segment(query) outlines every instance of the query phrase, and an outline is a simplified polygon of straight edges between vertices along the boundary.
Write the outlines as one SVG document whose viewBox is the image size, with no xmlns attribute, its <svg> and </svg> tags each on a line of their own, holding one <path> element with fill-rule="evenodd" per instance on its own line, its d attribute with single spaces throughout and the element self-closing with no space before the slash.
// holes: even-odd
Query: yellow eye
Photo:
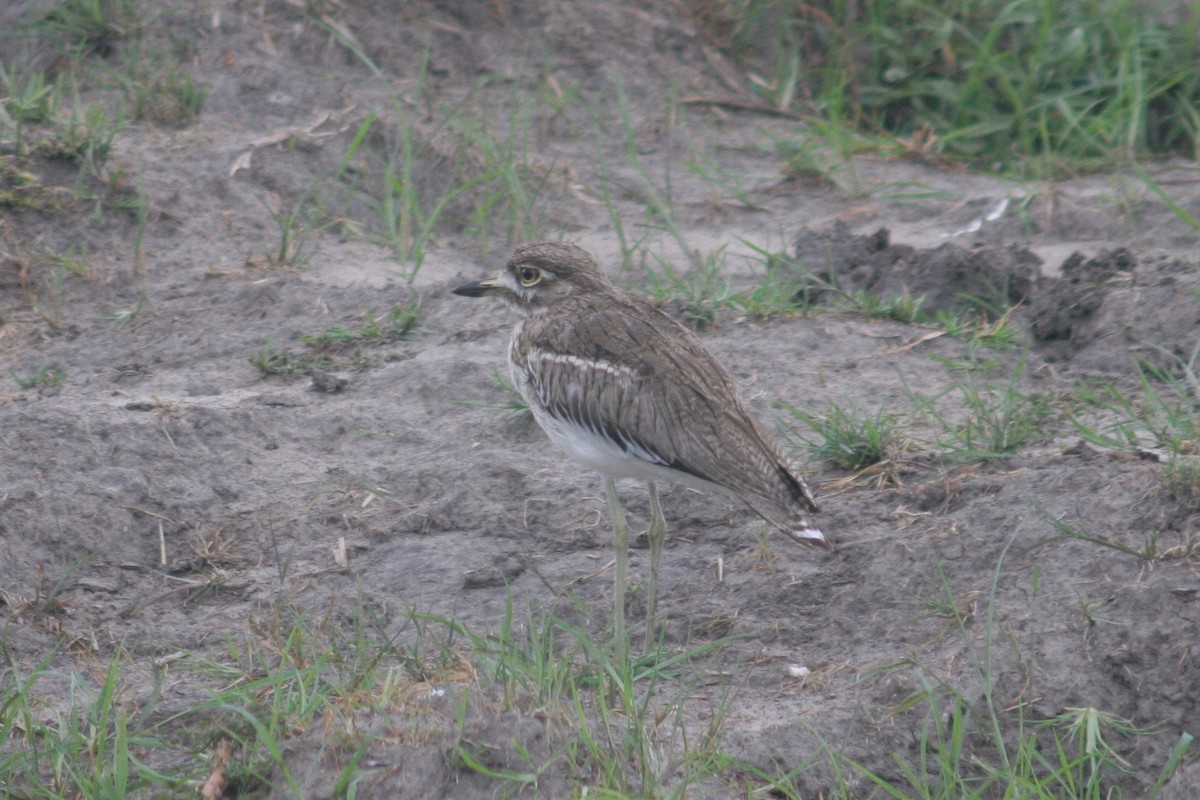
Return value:
<svg viewBox="0 0 1200 800">
<path fill-rule="evenodd" d="M 527 287 L 533 286 L 539 282 L 541 278 L 541 274 L 539 270 L 533 267 L 526 266 L 522 266 L 517 268 L 517 276 L 522 286 Z"/>
</svg>

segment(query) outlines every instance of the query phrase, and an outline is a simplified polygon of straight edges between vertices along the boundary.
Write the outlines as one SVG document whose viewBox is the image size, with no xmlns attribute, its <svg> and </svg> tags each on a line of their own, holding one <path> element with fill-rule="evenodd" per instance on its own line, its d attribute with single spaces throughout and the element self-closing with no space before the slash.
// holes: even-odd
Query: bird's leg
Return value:
<svg viewBox="0 0 1200 800">
<path fill-rule="evenodd" d="M 612 477 L 604 476 L 604 482 L 606 497 L 613 526 L 613 536 L 615 555 L 614 567 L 613 632 L 615 647 L 614 657 L 619 669 L 624 671 L 628 653 L 628 641 L 625 625 L 625 598 L 628 555 L 628 526 Z"/>
<path fill-rule="evenodd" d="M 646 603 L 646 610 L 645 652 L 649 652 L 656 643 L 657 636 L 655 628 L 657 603 L 657 595 L 661 560 L 666 531 L 666 524 L 660 504 L 655 482 L 649 480 L 648 487 L 651 515 L 647 536 L 650 548 L 650 567 Z"/>
</svg>

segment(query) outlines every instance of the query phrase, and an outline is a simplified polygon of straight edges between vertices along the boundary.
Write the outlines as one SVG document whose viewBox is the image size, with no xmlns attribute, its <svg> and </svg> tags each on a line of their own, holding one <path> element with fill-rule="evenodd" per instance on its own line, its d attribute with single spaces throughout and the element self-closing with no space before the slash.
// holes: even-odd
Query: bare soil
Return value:
<svg viewBox="0 0 1200 800">
<path fill-rule="evenodd" d="M 744 69 L 716 50 L 675 2 L 331 3 L 329 13 L 386 75 L 386 86 L 297 3 L 214 0 L 163 14 L 156 23 L 195 46 L 188 67 L 209 93 L 198 120 L 181 128 L 138 124 L 121 131 L 97 201 L 2 212 L 0 224 L 0 589 L 6 659 L 27 668 L 53 650 L 56 669 L 90 671 L 123 648 L 146 662 L 145 683 L 122 687 L 133 706 L 153 692 L 150 664 L 180 651 L 219 657 L 291 608 L 336 627 L 367 613 L 401 644 L 414 639 L 413 612 L 452 617 L 476 631 L 495 629 L 507 609 L 554 608 L 602 636 L 611 604 L 609 531 L 598 478 L 571 465 L 532 424 L 509 421 L 492 370 L 503 367 L 511 319 L 502 307 L 450 296 L 451 286 L 499 268 L 514 242 L 461 235 L 467 220 L 449 214 L 414 282 L 385 247 L 330 230 L 312 232 L 304 263 L 272 266 L 281 234 L 275 218 L 315 186 L 348 221 L 371 221 L 351 178 L 326 186 L 366 115 L 394 118 L 388 91 L 411 95 L 427 55 L 429 103 L 405 108 L 432 135 L 448 108 L 469 108 L 498 130 L 508 126 L 515 97 L 573 94 L 602 111 L 604 136 L 578 105 L 533 108 L 526 141 L 545 180 L 536 211 L 539 236 L 578 240 L 617 273 L 622 254 L 601 190 L 607 178 L 627 233 L 682 269 L 689 261 L 646 210 L 645 196 L 621 140 L 615 83 L 625 87 L 643 169 L 670 198 L 685 240 L 703 254 L 724 246 L 735 286 L 752 286 L 760 273 L 744 242 L 787 253 L 851 291 L 926 296 L 926 309 L 954 308 L 964 293 L 1017 303 L 1027 358 L 1021 387 L 1063 409 L 1078 387 L 1107 382 L 1133 393 L 1136 355 L 1177 366 L 1200 347 L 1196 233 L 1140 182 L 1118 173 L 1029 185 L 912 161 L 859 160 L 852 186 L 783 177 L 772 140 L 806 136 L 803 122 L 730 105 L 755 102 Z M 1200 733 L 1200 570 L 1189 556 L 1200 508 L 1163 490 L 1155 452 L 1102 449 L 1082 441 L 1060 417 L 1053 437 L 1001 458 L 960 462 L 899 451 L 885 469 L 856 477 L 815 461 L 809 465 L 833 554 L 815 554 L 774 536 L 762 550 L 752 515 L 729 500 L 674 488 L 663 495 L 670 530 L 659 598 L 667 649 L 730 635 L 713 670 L 730 678 L 696 690 L 689 713 L 699 731 L 732 685 L 719 744 L 728 754 L 779 775 L 832 747 L 888 779 L 900 778 L 893 753 L 911 759 L 929 708 L 904 699 L 939 684 L 1033 720 L 1089 705 L 1156 732 L 1112 743 L 1131 765 L 1124 796 L 1142 797 L 1182 732 Z M 700 332 L 766 421 L 779 422 L 782 402 L 820 413 L 831 403 L 910 416 L 914 391 L 943 398 L 950 417 L 964 416 L 953 365 L 979 354 L 939 329 L 831 312 L 752 320 L 727 311 Z M 493 797 L 495 783 L 447 757 L 446 738 L 457 723 L 449 700 L 430 698 L 423 735 L 398 736 L 386 711 L 363 714 L 357 729 L 379 732 L 358 797 Z M 311 353 L 302 338 L 352 328 L 419 297 L 421 314 L 415 335 L 334 351 L 319 376 L 265 376 L 250 360 L 264 350 Z M 482 686 L 467 723 L 471 740 L 491 744 L 496 768 L 518 761 L 514 743 L 550 759 L 556 734 L 537 713 L 508 710 Z M 319 725 L 287 742 L 308 797 L 330 797 L 342 755 Z M 88 270 L 56 294 L 21 280 L 33 252 L 86 247 Z M 186 709 L 219 688 L 200 675 L 167 669 L 160 707 Z M 1200 186 L 1187 165 L 1163 164 L 1151 171 L 1183 206 L 1200 215 Z M 1063 535 L 1049 518 L 1134 549 L 1155 537 L 1159 556 L 1149 560 Z M 0 58 L 51 62 L 23 36 L 0 37 Z M 0 9 L 6 31 L 37 17 L 51 4 L 17 1 Z M 377 169 L 389 143 L 384 135 L 368 139 L 350 171 Z M 15 380 L 49 364 L 66 374 L 59 386 L 22 389 Z M 738 183 L 737 194 L 687 169 L 709 157 Z M 827 793 L 834 776 L 818 767 L 796 778 L 803 797 Z M 144 229 L 114 202 L 140 190 L 150 201 Z M 645 491 L 631 483 L 622 490 L 635 526 L 647 518 Z M 986 351 L 1002 383 L 1024 351 Z M 565 796 L 568 776 L 548 772 L 539 788 L 545 797 Z M 46 160 L 39 178 L 73 185 L 74 173 Z M 1176 797 L 1200 796 L 1195 770 L 1176 779 Z M 736 783 L 695 788 L 697 796 L 742 797 Z M 940 612 L 951 599 L 964 614 L 966 637 Z M 141 305 L 131 322 L 117 327 L 103 312 Z M 436 193 L 439 165 L 421 164 L 423 186 Z M 646 283 L 637 262 L 619 274 L 630 286 Z M 934 434 L 915 420 L 910 435 L 928 443 Z M 107 103 L 113 93 L 98 84 L 83 91 Z M 633 573 L 646 569 L 646 550 L 633 550 Z M 641 613 L 636 591 L 631 614 L 636 642 Z M 344 539 L 348 565 L 332 555 Z"/>
</svg>

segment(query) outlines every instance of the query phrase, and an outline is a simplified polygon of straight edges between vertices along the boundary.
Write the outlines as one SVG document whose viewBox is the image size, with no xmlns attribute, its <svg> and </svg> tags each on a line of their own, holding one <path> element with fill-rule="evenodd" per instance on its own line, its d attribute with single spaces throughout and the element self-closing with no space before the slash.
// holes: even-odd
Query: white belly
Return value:
<svg viewBox="0 0 1200 800">
<path fill-rule="evenodd" d="M 575 461 L 611 478 L 630 478 L 646 481 L 676 483 L 702 490 L 729 493 L 724 488 L 691 475 L 654 462 L 646 457 L 639 456 L 635 447 L 624 448 L 619 444 L 568 421 L 559 419 L 538 410 L 536 405 L 532 405 L 535 419 L 551 440 L 556 445 Z"/>
</svg>

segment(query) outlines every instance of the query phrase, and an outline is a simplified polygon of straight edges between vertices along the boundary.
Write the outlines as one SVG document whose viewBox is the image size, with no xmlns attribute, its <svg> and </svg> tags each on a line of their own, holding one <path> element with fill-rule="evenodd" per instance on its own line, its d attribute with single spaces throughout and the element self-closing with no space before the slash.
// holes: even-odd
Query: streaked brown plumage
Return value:
<svg viewBox="0 0 1200 800">
<path fill-rule="evenodd" d="M 734 380 L 694 334 L 639 295 L 623 291 L 610 282 L 592 256 L 574 244 L 550 241 L 520 245 L 498 277 L 457 287 L 455 293 L 468 296 L 499 295 L 524 316 L 513 332 L 509 353 L 513 381 L 552 440 L 575 459 L 603 473 L 616 528 L 619 509 L 611 479 L 632 476 L 649 482 L 653 517 L 660 517 L 654 480 L 667 480 L 732 494 L 796 541 L 827 547 L 824 537 L 808 520 L 818 508 L 801 475 L 772 436 L 743 405 Z M 652 517 L 651 533 L 662 536 L 666 526 Z M 657 581 L 657 564 L 652 535 L 651 579 Z"/>
</svg>

